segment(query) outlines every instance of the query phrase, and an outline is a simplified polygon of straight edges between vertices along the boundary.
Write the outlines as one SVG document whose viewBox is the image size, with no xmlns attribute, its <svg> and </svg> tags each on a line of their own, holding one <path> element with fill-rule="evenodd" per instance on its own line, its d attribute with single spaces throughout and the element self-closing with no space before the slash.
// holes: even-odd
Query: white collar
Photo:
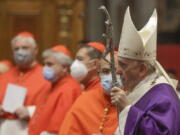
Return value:
<svg viewBox="0 0 180 135">
<path fill-rule="evenodd" d="M 135 104 L 142 96 L 146 93 L 154 86 L 161 83 L 165 83 L 169 84 L 165 78 L 164 76 L 160 76 L 156 71 L 155 73 L 153 73 L 145 77 L 142 81 L 138 83 L 132 91 L 133 92 L 129 93 L 128 98 L 131 105 Z"/>
</svg>

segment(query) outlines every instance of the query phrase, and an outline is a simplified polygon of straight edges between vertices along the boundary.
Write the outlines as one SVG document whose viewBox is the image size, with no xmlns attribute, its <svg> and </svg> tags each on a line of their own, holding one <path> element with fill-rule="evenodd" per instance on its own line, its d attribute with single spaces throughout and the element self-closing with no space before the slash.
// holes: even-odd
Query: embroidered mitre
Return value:
<svg viewBox="0 0 180 135">
<path fill-rule="evenodd" d="M 155 9 L 147 24 L 142 28 L 142 29 L 138 31 L 134 25 L 131 18 L 129 7 L 128 7 L 125 13 L 121 36 L 119 46 L 119 56 L 126 58 L 134 59 L 139 60 L 154 60 L 156 59 L 157 37 L 157 13 Z"/>
</svg>

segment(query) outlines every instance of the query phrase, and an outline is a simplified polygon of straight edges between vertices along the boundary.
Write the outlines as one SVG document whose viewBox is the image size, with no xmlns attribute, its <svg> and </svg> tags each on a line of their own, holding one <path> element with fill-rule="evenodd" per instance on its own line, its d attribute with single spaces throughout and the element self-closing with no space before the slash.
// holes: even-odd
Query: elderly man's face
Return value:
<svg viewBox="0 0 180 135">
<path fill-rule="evenodd" d="M 21 49 L 26 50 L 32 50 L 33 48 L 33 46 L 27 42 L 28 41 L 21 39 L 23 40 L 17 40 L 13 46 L 11 47 L 13 47 L 13 51 L 17 51 Z"/>
<path fill-rule="evenodd" d="M 50 68 L 52 68 L 53 72 L 54 70 L 54 75 L 58 77 L 58 78 L 62 78 L 64 75 L 66 71 L 64 66 L 60 64 L 61 63 L 57 60 L 59 59 L 56 59 L 56 57 L 52 55 L 50 56 L 48 56 L 44 58 L 44 66 L 46 66 Z"/>
<path fill-rule="evenodd" d="M 37 48 L 31 44 L 26 41 L 28 40 L 21 39 L 20 41 L 20 39 L 16 41 L 12 46 L 12 48 L 14 56 L 15 61 L 17 65 L 22 66 L 30 66 L 32 63 L 33 62 L 35 61 L 35 58 L 37 54 Z"/>
<path fill-rule="evenodd" d="M 117 74 L 120 74 L 124 88 L 129 89 L 127 90 L 132 90 L 139 82 L 140 78 L 139 73 L 140 75 L 140 65 L 137 61 L 128 59 L 126 58 L 118 57 L 118 63 Z"/>
</svg>

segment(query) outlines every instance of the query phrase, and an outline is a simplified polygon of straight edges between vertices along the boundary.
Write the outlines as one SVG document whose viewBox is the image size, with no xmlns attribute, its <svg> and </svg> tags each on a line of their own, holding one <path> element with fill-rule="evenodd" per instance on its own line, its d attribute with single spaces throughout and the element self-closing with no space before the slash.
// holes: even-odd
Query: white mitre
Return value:
<svg viewBox="0 0 180 135">
<path fill-rule="evenodd" d="M 130 14 L 129 7 L 128 7 L 125 14 L 123 28 L 122 26 L 122 31 L 120 40 L 119 49 L 119 56 L 132 59 L 141 60 L 155 60 L 156 58 L 156 44 L 157 38 L 157 15 L 156 10 L 154 11 L 147 24 L 139 31 L 137 30 L 132 21 Z"/>
<path fill-rule="evenodd" d="M 125 13 L 121 36 L 119 46 L 118 56 L 125 58 L 137 60 L 148 61 L 150 61 L 155 67 L 167 80 L 173 87 L 175 87 L 173 82 L 169 77 L 163 68 L 160 64 L 156 59 L 157 45 L 157 13 L 155 9 L 147 24 L 142 28 L 142 29 L 138 31 L 134 25 L 131 18 L 129 7 L 128 7 Z"/>
</svg>

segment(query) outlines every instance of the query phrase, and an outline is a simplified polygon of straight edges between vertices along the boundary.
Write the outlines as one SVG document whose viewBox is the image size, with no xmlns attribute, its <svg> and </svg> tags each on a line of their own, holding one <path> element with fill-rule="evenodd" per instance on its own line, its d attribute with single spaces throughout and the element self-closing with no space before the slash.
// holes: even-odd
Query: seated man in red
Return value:
<svg viewBox="0 0 180 135">
<path fill-rule="evenodd" d="M 101 67 L 100 74 L 102 87 L 101 88 L 97 88 L 90 91 L 84 92 L 76 101 L 73 105 L 69 112 L 67 114 L 59 133 L 59 135 L 113 135 L 115 132 L 118 125 L 118 121 L 116 107 L 111 104 L 110 93 L 110 91 L 112 87 L 112 78 L 110 72 L 110 65 L 103 58 L 101 61 Z M 109 54 L 106 58 L 110 59 Z"/>
<path fill-rule="evenodd" d="M 76 58 L 71 67 L 71 75 L 75 78 L 83 85 L 85 90 L 88 91 L 92 89 L 99 88 L 101 88 L 100 81 L 98 74 L 99 72 L 100 60 L 102 56 L 102 54 L 105 48 L 103 44 L 99 42 L 89 42 L 85 44 L 82 44 L 76 54 Z"/>
<path fill-rule="evenodd" d="M 65 46 L 59 45 L 58 45 L 50 49 L 46 50 L 43 54 L 44 62 L 45 66 L 44 64 L 43 74 L 45 78 L 51 82 L 52 82 L 52 88 L 49 94 L 42 101 L 39 105 L 31 121 L 30 120 L 29 131 L 29 135 L 57 135 L 66 114 L 66 113 L 69 109 L 78 96 L 81 94 L 82 90 L 78 81 L 75 80 L 69 73 L 69 68 L 72 62 L 71 56 L 70 53 Z"/>
<path fill-rule="evenodd" d="M 13 39 L 11 43 L 15 62 L 15 66 L 12 66 L 9 71 L 8 71 L 0 76 L 0 135 L 26 135 L 27 133 L 27 128 L 28 120 L 33 113 L 35 109 L 35 107 L 39 101 L 40 98 L 46 89 L 48 90 L 50 87 L 50 83 L 43 78 L 42 73 L 42 66 L 37 63 L 36 57 L 38 50 L 36 42 L 33 35 L 31 33 L 27 32 L 22 32 L 13 38 Z M 14 112 L 10 112 L 9 110 L 4 109 L 4 105 L 2 108 L 7 91 L 9 91 L 9 86 L 14 86 L 18 88 L 22 88 L 26 89 L 26 94 L 23 106 L 19 108 L 15 108 Z M 15 103 L 15 101 L 12 101 L 13 97 L 7 102 L 11 102 Z M 15 89 L 11 89 L 12 93 Z M 15 104 L 11 104 L 12 107 Z M 20 89 L 16 89 L 17 92 L 17 90 L 19 91 Z M 18 99 L 20 98 L 19 96 Z"/>
</svg>

